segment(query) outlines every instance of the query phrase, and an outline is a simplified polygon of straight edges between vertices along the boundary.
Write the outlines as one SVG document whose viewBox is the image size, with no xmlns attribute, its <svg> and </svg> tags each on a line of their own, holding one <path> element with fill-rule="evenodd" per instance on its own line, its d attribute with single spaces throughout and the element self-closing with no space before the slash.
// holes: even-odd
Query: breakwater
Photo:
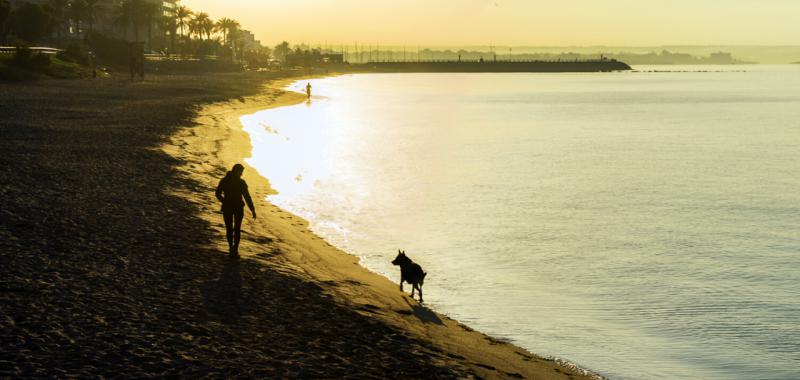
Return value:
<svg viewBox="0 0 800 380">
<path fill-rule="evenodd" d="M 382 61 L 350 65 L 354 68 L 360 68 L 366 71 L 373 71 L 391 73 L 395 72 L 418 73 L 431 72 L 454 73 L 471 73 L 484 72 L 491 73 L 514 72 L 606 72 L 631 70 L 630 66 L 623 62 L 615 60 L 603 59 L 601 60 L 554 61 L 431 61 Z"/>
</svg>

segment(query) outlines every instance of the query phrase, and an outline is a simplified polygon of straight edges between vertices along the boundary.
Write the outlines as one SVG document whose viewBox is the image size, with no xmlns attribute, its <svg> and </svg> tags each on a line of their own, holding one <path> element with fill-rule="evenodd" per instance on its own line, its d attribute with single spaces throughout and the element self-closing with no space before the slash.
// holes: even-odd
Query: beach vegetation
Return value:
<svg viewBox="0 0 800 380">
<path fill-rule="evenodd" d="M 36 4 L 26 2 L 21 4 L 13 13 L 14 21 L 14 31 L 16 36 L 22 41 L 29 44 L 35 44 L 39 42 L 50 32 L 52 24 L 50 15 L 40 6 Z"/>
<path fill-rule="evenodd" d="M 9 63 L 19 67 L 27 67 L 33 69 L 40 69 L 45 67 L 50 64 L 49 56 L 39 53 L 35 53 L 30 49 L 26 47 L 18 47 L 15 54 L 12 57 Z"/>
<path fill-rule="evenodd" d="M 64 79 L 86 77 L 90 74 L 90 70 L 85 66 L 79 63 L 63 60 L 56 56 L 32 51 L 30 48 L 20 47 L 15 54 L 10 56 L 6 55 L 0 56 L 0 80 L 10 80 L 14 81 L 23 80 L 32 80 L 44 77 Z"/>
<path fill-rule="evenodd" d="M 188 21 L 187 29 L 188 31 L 187 38 L 187 42 L 191 42 L 192 35 L 198 39 L 202 39 L 202 31 L 201 20 L 195 16 Z"/>
<path fill-rule="evenodd" d="M 191 32 L 198 36 L 201 41 L 211 39 L 211 34 L 214 30 L 215 23 L 211 19 L 207 13 L 201 12 L 195 14 L 190 24 L 190 28 Z M 204 40 L 204 35 L 206 37 Z"/>
<path fill-rule="evenodd" d="M 60 44 L 63 40 L 67 19 L 68 21 L 67 15 L 69 4 L 68 0 L 49 0 L 44 4 L 44 9 L 49 17 L 50 26 L 52 30 L 56 35 L 56 42 Z M 16 18 L 19 19 L 18 15 Z"/>
<path fill-rule="evenodd" d="M 39 77 L 39 75 L 33 71 L 27 69 L 16 64 L 15 60 L 15 56 L 5 55 L 0 55 L 0 80 L 5 81 L 33 80 Z"/>
<path fill-rule="evenodd" d="M 212 19 L 207 13 L 200 11 L 195 12 L 185 6 L 168 6 L 158 2 L 143 0 L 122 0 L 111 2 L 100 0 L 45 0 L 41 1 L 25 0 L 20 1 L 0 0 L 0 36 L 4 45 L 23 44 L 29 46 L 40 46 L 60 50 L 58 60 L 81 65 L 95 64 L 89 57 L 94 55 L 99 63 L 115 65 L 128 65 L 130 57 L 129 47 L 131 42 L 142 43 L 146 60 L 153 61 L 152 67 L 169 66 L 199 66 L 237 68 L 257 68 L 270 66 L 272 50 L 260 44 L 252 33 L 243 29 L 239 22 L 231 18 Z M 220 61 L 220 64 L 194 64 L 195 60 Z M 168 60 L 177 62 L 164 63 Z"/>
<path fill-rule="evenodd" d="M 174 20 L 175 26 L 179 29 L 181 38 L 185 41 L 186 39 L 186 35 L 185 31 L 189 28 L 189 22 L 191 21 L 191 17 L 193 13 L 188 7 L 184 6 L 178 6 L 174 11 L 172 15 L 172 20 Z"/>
<path fill-rule="evenodd" d="M 283 60 L 285 59 L 286 55 L 288 55 L 291 51 L 290 44 L 286 41 L 284 41 L 277 45 L 276 45 L 273 52 L 276 59 Z"/>
<path fill-rule="evenodd" d="M 89 34 L 94 33 L 94 24 L 97 18 L 97 13 L 101 8 L 100 4 L 99 4 L 101 0 L 85 0 L 85 9 L 84 7 L 85 12 L 84 14 L 85 20 L 88 25 L 88 30 Z"/>
<path fill-rule="evenodd" d="M 78 42 L 71 42 L 67 47 L 67 48 L 57 54 L 57 58 L 58 58 L 66 62 L 70 62 L 82 65 L 89 65 L 90 61 L 89 52 L 86 44 Z"/>
<path fill-rule="evenodd" d="M 133 41 L 139 41 L 139 31 L 144 22 L 146 12 L 143 1 L 139 0 L 123 0 L 116 6 L 114 23 L 116 27 L 120 29 L 124 40 L 128 40 L 128 30 L 132 31 L 133 35 Z"/>
<path fill-rule="evenodd" d="M 0 0 L 0 42 L 4 42 L 6 41 L 9 29 L 9 21 L 11 20 L 11 16 L 12 8 L 10 3 L 6 0 Z"/>
</svg>

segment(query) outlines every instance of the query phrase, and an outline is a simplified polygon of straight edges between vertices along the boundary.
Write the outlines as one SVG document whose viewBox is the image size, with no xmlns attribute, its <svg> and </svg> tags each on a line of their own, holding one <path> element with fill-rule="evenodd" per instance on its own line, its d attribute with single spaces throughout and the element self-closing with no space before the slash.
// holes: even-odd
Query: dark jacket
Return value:
<svg viewBox="0 0 800 380">
<path fill-rule="evenodd" d="M 242 210 L 246 201 L 247 205 L 252 212 L 254 207 L 246 182 L 242 179 L 233 175 L 231 172 L 228 172 L 224 178 L 220 182 L 216 190 L 216 196 L 222 203 L 222 210 Z"/>
</svg>

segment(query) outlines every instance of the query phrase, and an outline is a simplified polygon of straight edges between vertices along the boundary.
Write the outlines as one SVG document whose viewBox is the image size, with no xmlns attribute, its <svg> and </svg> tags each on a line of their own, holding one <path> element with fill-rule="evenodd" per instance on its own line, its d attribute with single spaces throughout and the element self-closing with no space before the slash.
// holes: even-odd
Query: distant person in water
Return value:
<svg viewBox="0 0 800 380">
<path fill-rule="evenodd" d="M 238 256 L 238 249 L 241 233 L 241 224 L 244 214 L 244 205 L 246 200 L 247 205 L 256 219 L 256 213 L 254 207 L 246 182 L 241 178 L 244 168 L 241 164 L 236 164 L 225 176 L 220 182 L 216 190 L 216 196 L 222 203 L 222 209 L 226 230 L 226 235 L 229 246 L 229 252 L 231 256 Z"/>
<path fill-rule="evenodd" d="M 310 99 L 311 95 L 312 85 L 311 87 L 310 82 L 308 82 L 306 88 L 307 98 Z"/>
</svg>

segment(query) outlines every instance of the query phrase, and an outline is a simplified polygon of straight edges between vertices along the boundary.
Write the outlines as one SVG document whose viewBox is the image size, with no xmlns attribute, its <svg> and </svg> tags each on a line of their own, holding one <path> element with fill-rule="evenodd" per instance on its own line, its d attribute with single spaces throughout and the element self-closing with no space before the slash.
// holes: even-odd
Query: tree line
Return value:
<svg viewBox="0 0 800 380">
<path fill-rule="evenodd" d="M 230 18 L 212 19 L 206 12 L 195 12 L 185 6 L 162 8 L 161 3 L 142 0 L 123 0 L 115 4 L 112 9 L 104 9 L 105 3 L 98 0 L 49 0 L 43 3 L 21 2 L 13 7 L 8 0 L 0 0 L 0 43 L 16 45 L 34 45 L 45 44 L 55 47 L 64 47 L 76 41 L 85 41 L 98 34 L 106 38 L 116 38 L 125 41 L 143 41 L 149 51 L 172 55 L 243 57 L 248 54 L 270 55 L 270 49 L 255 43 L 246 44 L 245 35 L 239 22 Z M 98 29 L 98 22 L 105 23 Z"/>
</svg>

